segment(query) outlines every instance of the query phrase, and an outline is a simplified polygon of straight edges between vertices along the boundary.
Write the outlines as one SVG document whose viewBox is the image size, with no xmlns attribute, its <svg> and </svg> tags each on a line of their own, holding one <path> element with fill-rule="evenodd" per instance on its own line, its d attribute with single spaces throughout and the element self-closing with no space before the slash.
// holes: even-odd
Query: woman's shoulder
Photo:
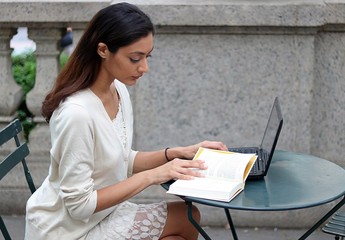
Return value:
<svg viewBox="0 0 345 240">
<path fill-rule="evenodd" d="M 67 98 L 61 103 L 57 109 L 56 108 L 55 114 L 62 115 L 66 115 L 72 118 L 84 118 L 82 119 L 90 118 L 97 113 L 97 112 L 99 108 L 99 102 L 100 100 L 95 97 L 89 89 L 84 89 L 86 90 L 81 90 L 73 94 Z"/>
<path fill-rule="evenodd" d="M 86 111 L 91 111 L 93 112 L 98 109 L 102 106 L 101 100 L 88 88 L 79 91 L 73 94 L 67 98 L 65 100 L 61 105 L 64 107 L 81 108 L 85 110 Z"/>
<path fill-rule="evenodd" d="M 89 88 L 85 88 L 87 89 L 80 90 L 74 93 L 65 99 L 64 103 L 68 103 L 69 104 L 71 103 L 76 104 L 82 106 L 87 106 L 90 104 L 95 103 L 97 99 L 96 100 L 95 96 Z"/>
</svg>

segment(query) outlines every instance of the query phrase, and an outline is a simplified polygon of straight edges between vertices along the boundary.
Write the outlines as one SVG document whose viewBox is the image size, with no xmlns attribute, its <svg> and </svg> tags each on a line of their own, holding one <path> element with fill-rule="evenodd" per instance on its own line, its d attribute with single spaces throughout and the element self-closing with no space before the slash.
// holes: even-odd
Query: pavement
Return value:
<svg viewBox="0 0 345 240">
<path fill-rule="evenodd" d="M 268 228 L 237 228 L 237 235 L 240 240 L 296 240 L 305 233 L 308 229 L 290 229 Z M 23 240 L 24 238 L 25 220 L 24 216 L 2 216 L 11 235 L 13 240 Z M 212 239 L 216 240 L 220 240 L 233 239 L 229 228 L 225 227 L 224 228 L 203 226 L 203 228 Z M 334 239 L 334 236 L 323 233 L 319 228 L 312 235 L 307 238 L 307 240 L 323 240 Z M 4 239 L 0 233 L 0 240 Z M 198 240 L 204 239 L 201 235 Z"/>
</svg>

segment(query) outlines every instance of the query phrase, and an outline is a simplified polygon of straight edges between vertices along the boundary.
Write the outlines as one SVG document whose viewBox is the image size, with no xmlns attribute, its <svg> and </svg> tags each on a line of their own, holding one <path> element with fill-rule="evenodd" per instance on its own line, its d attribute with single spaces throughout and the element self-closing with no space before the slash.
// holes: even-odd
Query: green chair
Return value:
<svg viewBox="0 0 345 240">
<path fill-rule="evenodd" d="M 4 176 L 8 173 L 20 162 L 22 162 L 23 167 L 26 180 L 32 194 L 36 189 L 32 178 L 29 170 L 26 163 L 25 159 L 29 154 L 29 150 L 26 142 L 22 143 L 20 141 L 19 135 L 22 131 L 22 126 L 19 120 L 17 119 L 8 124 L 4 129 L 0 130 L 0 147 L 6 143 L 10 143 L 11 141 L 15 141 L 15 148 L 11 150 L 9 154 L 3 159 L 0 159 L 0 180 L 2 180 Z M 1 216 L 0 217 L 0 226 L 2 234 L 6 240 L 10 240 L 11 238 L 9 233 Z"/>
<path fill-rule="evenodd" d="M 345 212 L 336 212 L 329 221 L 322 229 L 323 232 L 334 235 L 336 240 L 344 240 L 345 234 Z"/>
</svg>

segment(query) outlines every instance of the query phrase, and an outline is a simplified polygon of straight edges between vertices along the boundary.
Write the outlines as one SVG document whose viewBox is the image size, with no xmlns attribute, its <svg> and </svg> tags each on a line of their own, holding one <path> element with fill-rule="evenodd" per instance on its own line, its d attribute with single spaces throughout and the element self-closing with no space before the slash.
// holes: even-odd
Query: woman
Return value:
<svg viewBox="0 0 345 240">
<path fill-rule="evenodd" d="M 43 101 L 42 112 L 50 126 L 52 144 L 49 174 L 41 186 L 27 202 L 26 239 L 99 239 L 197 239 L 197 232 L 187 219 L 186 207 L 183 202 L 144 204 L 134 204 L 126 201 L 149 186 L 162 183 L 171 179 L 190 179 L 199 175 L 189 168 L 205 169 L 203 162 L 182 160 L 192 158 L 200 146 L 224 150 L 226 146 L 222 143 L 205 141 L 201 143 L 185 147 L 178 147 L 152 152 L 139 152 L 131 150 L 133 126 L 132 108 L 126 86 L 134 85 L 141 76 L 149 70 L 147 60 L 153 49 L 153 40 L 154 28 L 149 18 L 135 6 L 125 3 L 110 6 L 101 10 L 94 16 L 65 67 L 59 75 L 53 88 Z M 192 211 L 195 218 L 200 222 L 200 214 L 196 208 Z"/>
</svg>

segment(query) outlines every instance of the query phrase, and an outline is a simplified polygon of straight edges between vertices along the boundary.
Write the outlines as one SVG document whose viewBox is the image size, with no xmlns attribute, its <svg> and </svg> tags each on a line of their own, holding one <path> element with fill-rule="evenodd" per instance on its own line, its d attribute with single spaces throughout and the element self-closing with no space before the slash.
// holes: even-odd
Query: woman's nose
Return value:
<svg viewBox="0 0 345 240">
<path fill-rule="evenodd" d="M 149 67 L 147 59 L 144 59 L 140 65 L 138 69 L 139 72 L 143 73 L 147 73 L 149 71 Z"/>
</svg>

